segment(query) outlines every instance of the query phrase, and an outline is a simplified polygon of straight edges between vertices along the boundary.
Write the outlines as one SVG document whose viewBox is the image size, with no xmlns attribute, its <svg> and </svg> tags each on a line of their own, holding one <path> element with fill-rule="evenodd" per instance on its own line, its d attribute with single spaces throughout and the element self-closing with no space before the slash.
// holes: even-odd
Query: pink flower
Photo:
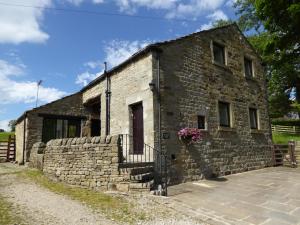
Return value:
<svg viewBox="0 0 300 225">
<path fill-rule="evenodd" d="M 202 134 L 199 129 L 195 128 L 189 128 L 185 127 L 187 128 L 183 128 L 178 131 L 178 135 L 181 139 L 190 140 L 193 142 L 195 142 L 202 139 Z"/>
</svg>

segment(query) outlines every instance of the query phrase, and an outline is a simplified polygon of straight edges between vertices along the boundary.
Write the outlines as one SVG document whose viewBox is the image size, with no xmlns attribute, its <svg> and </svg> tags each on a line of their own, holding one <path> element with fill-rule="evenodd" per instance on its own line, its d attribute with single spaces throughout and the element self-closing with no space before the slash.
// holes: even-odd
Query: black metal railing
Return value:
<svg viewBox="0 0 300 225">
<path fill-rule="evenodd" d="M 134 149 L 134 140 L 132 135 L 126 134 L 121 134 L 120 137 L 121 143 L 120 141 L 121 149 L 120 159 L 119 163 L 128 164 L 132 164 L 133 167 L 138 166 L 142 163 L 153 163 L 156 175 L 156 183 L 161 186 L 166 196 L 167 194 L 168 172 L 167 155 L 163 152 L 145 143 L 136 145 Z M 138 150 L 136 146 L 139 146 Z"/>
</svg>

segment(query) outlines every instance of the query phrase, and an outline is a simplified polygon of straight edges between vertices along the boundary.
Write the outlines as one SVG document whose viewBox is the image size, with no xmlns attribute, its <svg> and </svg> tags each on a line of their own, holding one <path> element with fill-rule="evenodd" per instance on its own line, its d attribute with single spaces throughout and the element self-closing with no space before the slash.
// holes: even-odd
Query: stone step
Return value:
<svg viewBox="0 0 300 225">
<path fill-rule="evenodd" d="M 120 163 L 119 166 L 120 169 L 127 168 L 133 168 L 148 167 L 154 167 L 154 162 L 128 162 L 126 163 Z"/>
<path fill-rule="evenodd" d="M 147 189 L 149 192 L 150 190 L 154 185 L 154 180 L 149 180 L 151 181 L 139 183 L 135 183 L 133 182 L 129 184 L 129 188 L 130 190 L 135 189 Z"/>
<path fill-rule="evenodd" d="M 144 182 L 151 180 L 154 178 L 154 173 L 150 172 L 148 173 L 133 175 L 131 175 L 130 178 L 131 181 Z"/>
<path fill-rule="evenodd" d="M 129 175 L 137 175 L 147 173 L 154 172 L 154 167 L 150 166 L 146 166 L 148 167 L 144 167 L 128 168 L 119 168 L 119 172 L 120 174 Z"/>
</svg>

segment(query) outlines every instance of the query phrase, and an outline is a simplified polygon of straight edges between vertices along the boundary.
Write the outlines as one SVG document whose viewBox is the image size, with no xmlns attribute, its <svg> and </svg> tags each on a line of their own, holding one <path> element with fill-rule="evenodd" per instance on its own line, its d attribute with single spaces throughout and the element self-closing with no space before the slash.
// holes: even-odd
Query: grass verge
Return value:
<svg viewBox="0 0 300 225">
<path fill-rule="evenodd" d="M 0 224 L 3 225 L 9 225 L 20 224 L 21 220 L 16 216 L 14 208 L 12 204 L 7 201 L 6 200 L 1 194 L 0 196 Z"/>
<path fill-rule="evenodd" d="M 288 142 L 288 141 L 292 140 L 296 141 L 300 141 L 300 135 L 289 134 L 283 133 L 279 133 L 273 132 L 272 137 L 273 135 L 273 142 L 276 144 L 287 144 Z"/>
<path fill-rule="evenodd" d="M 140 211 L 135 210 L 134 206 L 128 202 L 125 198 L 121 197 L 116 197 L 108 195 L 107 194 L 90 190 L 54 182 L 45 177 L 40 171 L 28 169 L 18 175 L 24 178 L 28 178 L 38 184 L 48 189 L 53 192 L 64 195 L 68 196 L 74 200 L 80 201 L 95 210 L 102 213 L 109 219 L 121 222 L 124 222 L 132 224 L 136 224 L 137 221 L 142 221 L 147 219 L 146 214 Z"/>
<path fill-rule="evenodd" d="M 2 142 L 8 141 L 9 134 L 10 135 L 14 135 L 14 132 L 1 132 L 0 135 L 0 141 L 4 141 Z"/>
</svg>

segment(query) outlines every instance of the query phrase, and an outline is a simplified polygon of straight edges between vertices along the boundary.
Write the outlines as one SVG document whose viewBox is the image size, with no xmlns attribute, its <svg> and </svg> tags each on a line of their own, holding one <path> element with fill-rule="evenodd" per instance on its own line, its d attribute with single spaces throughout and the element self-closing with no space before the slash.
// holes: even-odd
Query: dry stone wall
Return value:
<svg viewBox="0 0 300 225">
<path fill-rule="evenodd" d="M 30 160 L 29 163 L 29 167 L 38 168 L 36 169 L 43 170 L 44 153 L 46 145 L 42 142 L 38 142 L 34 144 L 31 150 Z"/>
<path fill-rule="evenodd" d="M 80 138 L 58 139 L 52 140 L 48 142 L 45 148 L 43 171 L 47 177 L 73 185 L 76 185 L 98 190 L 105 190 L 116 189 L 124 191 L 128 190 L 128 183 L 126 183 L 126 176 L 120 175 L 118 169 L 119 165 L 120 141 L 119 136 L 96 137 L 90 138 L 86 137 Z"/>
</svg>

